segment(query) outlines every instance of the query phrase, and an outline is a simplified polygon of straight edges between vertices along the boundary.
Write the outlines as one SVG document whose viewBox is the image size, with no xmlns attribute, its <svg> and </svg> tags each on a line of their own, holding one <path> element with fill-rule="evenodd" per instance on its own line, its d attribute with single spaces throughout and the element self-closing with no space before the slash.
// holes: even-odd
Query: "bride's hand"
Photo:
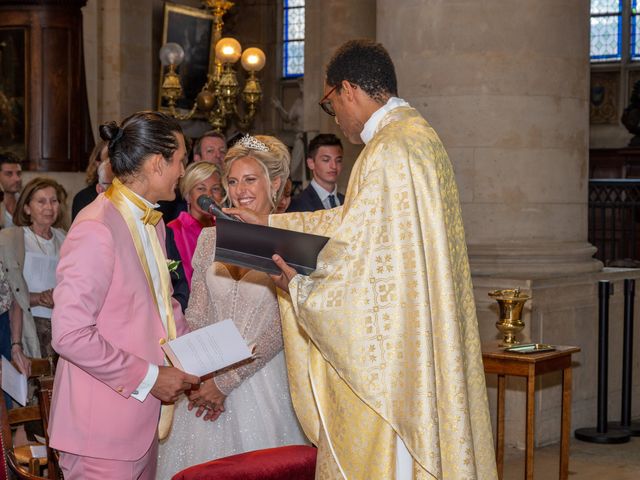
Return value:
<svg viewBox="0 0 640 480">
<path fill-rule="evenodd" d="M 205 413 L 203 420 L 208 421 L 215 421 L 224 410 L 224 402 L 226 397 L 218 388 L 213 379 L 211 379 L 202 383 L 198 390 L 192 391 L 189 395 L 189 401 L 188 410 L 191 411 L 194 407 L 198 407 L 195 416 L 200 417 Z"/>
</svg>

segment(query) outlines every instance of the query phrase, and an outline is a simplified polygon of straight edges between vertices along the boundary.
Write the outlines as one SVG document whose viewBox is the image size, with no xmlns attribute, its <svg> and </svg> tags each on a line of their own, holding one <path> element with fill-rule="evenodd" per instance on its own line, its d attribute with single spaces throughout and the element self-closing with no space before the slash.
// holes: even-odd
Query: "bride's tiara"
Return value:
<svg viewBox="0 0 640 480">
<path fill-rule="evenodd" d="M 269 152 L 268 146 L 264 143 L 251 135 L 247 134 L 240 139 L 237 144 L 245 147 L 250 149 L 265 152 Z"/>
</svg>

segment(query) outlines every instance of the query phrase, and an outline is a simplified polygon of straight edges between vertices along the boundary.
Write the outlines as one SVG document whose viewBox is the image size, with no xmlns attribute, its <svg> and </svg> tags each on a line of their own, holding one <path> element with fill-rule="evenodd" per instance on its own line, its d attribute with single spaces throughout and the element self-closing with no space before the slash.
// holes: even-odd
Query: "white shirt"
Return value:
<svg viewBox="0 0 640 480">
<path fill-rule="evenodd" d="M 142 221 L 142 218 L 145 212 L 132 203 L 128 198 L 124 197 L 126 205 L 129 207 L 135 219 L 137 228 L 143 245 L 143 249 L 151 277 L 161 319 L 166 333 L 167 327 L 167 313 L 162 299 L 163 295 L 161 288 L 160 275 L 159 269 L 154 256 L 148 231 Z M 147 374 L 131 396 L 140 401 L 144 401 L 156 382 L 159 373 L 159 369 L 157 365 L 149 363 Z M 157 208 L 159 204 L 152 204 L 142 197 L 132 192 L 148 206 L 151 208 Z"/>
<path fill-rule="evenodd" d="M 406 106 L 410 106 L 409 103 L 402 99 L 397 97 L 390 97 L 386 104 L 374 112 L 365 124 L 360 136 L 364 143 L 367 144 L 373 137 L 377 130 L 379 124 L 383 117 L 389 112 L 399 107 Z"/>
<path fill-rule="evenodd" d="M 312 179 L 310 183 L 319 197 L 325 209 L 330 209 L 335 207 L 330 205 L 329 196 L 334 194 L 335 200 L 335 205 L 336 207 L 341 205 L 338 195 L 337 185 L 335 186 L 333 191 L 329 192 L 326 190 L 313 179 Z"/>
<path fill-rule="evenodd" d="M 4 228 L 8 228 L 14 226 L 12 218 L 12 216 L 5 208 L 4 213 Z"/>
<path fill-rule="evenodd" d="M 29 291 L 35 293 L 44 291 L 55 287 L 56 283 L 55 271 L 59 258 L 59 254 L 60 248 L 65 238 L 65 234 L 62 229 L 52 228 L 52 236 L 49 240 L 37 235 L 28 227 L 23 227 L 25 251 L 25 260 L 23 268 L 23 275 Z M 51 318 L 52 314 L 52 309 L 41 306 L 35 306 L 30 309 L 34 317 Z"/>
</svg>

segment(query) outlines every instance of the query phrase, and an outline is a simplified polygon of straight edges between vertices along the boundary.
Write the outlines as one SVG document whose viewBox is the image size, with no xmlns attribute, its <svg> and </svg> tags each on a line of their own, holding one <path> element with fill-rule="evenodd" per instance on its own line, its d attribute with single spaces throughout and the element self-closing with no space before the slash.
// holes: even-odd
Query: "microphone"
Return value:
<svg viewBox="0 0 640 480">
<path fill-rule="evenodd" d="M 204 194 L 198 197 L 197 202 L 198 206 L 203 210 L 218 218 L 221 218 L 226 220 L 239 221 L 239 220 L 233 217 L 226 214 L 218 207 L 213 199 L 208 196 Z"/>
</svg>

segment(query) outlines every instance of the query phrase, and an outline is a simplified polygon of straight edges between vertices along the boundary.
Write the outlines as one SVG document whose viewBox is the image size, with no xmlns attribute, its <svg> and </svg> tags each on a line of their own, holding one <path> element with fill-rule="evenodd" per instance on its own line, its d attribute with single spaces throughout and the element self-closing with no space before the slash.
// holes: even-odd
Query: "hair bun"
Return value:
<svg viewBox="0 0 640 480">
<path fill-rule="evenodd" d="M 114 143 L 121 137 L 123 133 L 123 129 L 118 126 L 116 122 L 113 121 L 103 124 L 99 127 L 99 132 L 102 139 L 110 143 Z"/>
</svg>

